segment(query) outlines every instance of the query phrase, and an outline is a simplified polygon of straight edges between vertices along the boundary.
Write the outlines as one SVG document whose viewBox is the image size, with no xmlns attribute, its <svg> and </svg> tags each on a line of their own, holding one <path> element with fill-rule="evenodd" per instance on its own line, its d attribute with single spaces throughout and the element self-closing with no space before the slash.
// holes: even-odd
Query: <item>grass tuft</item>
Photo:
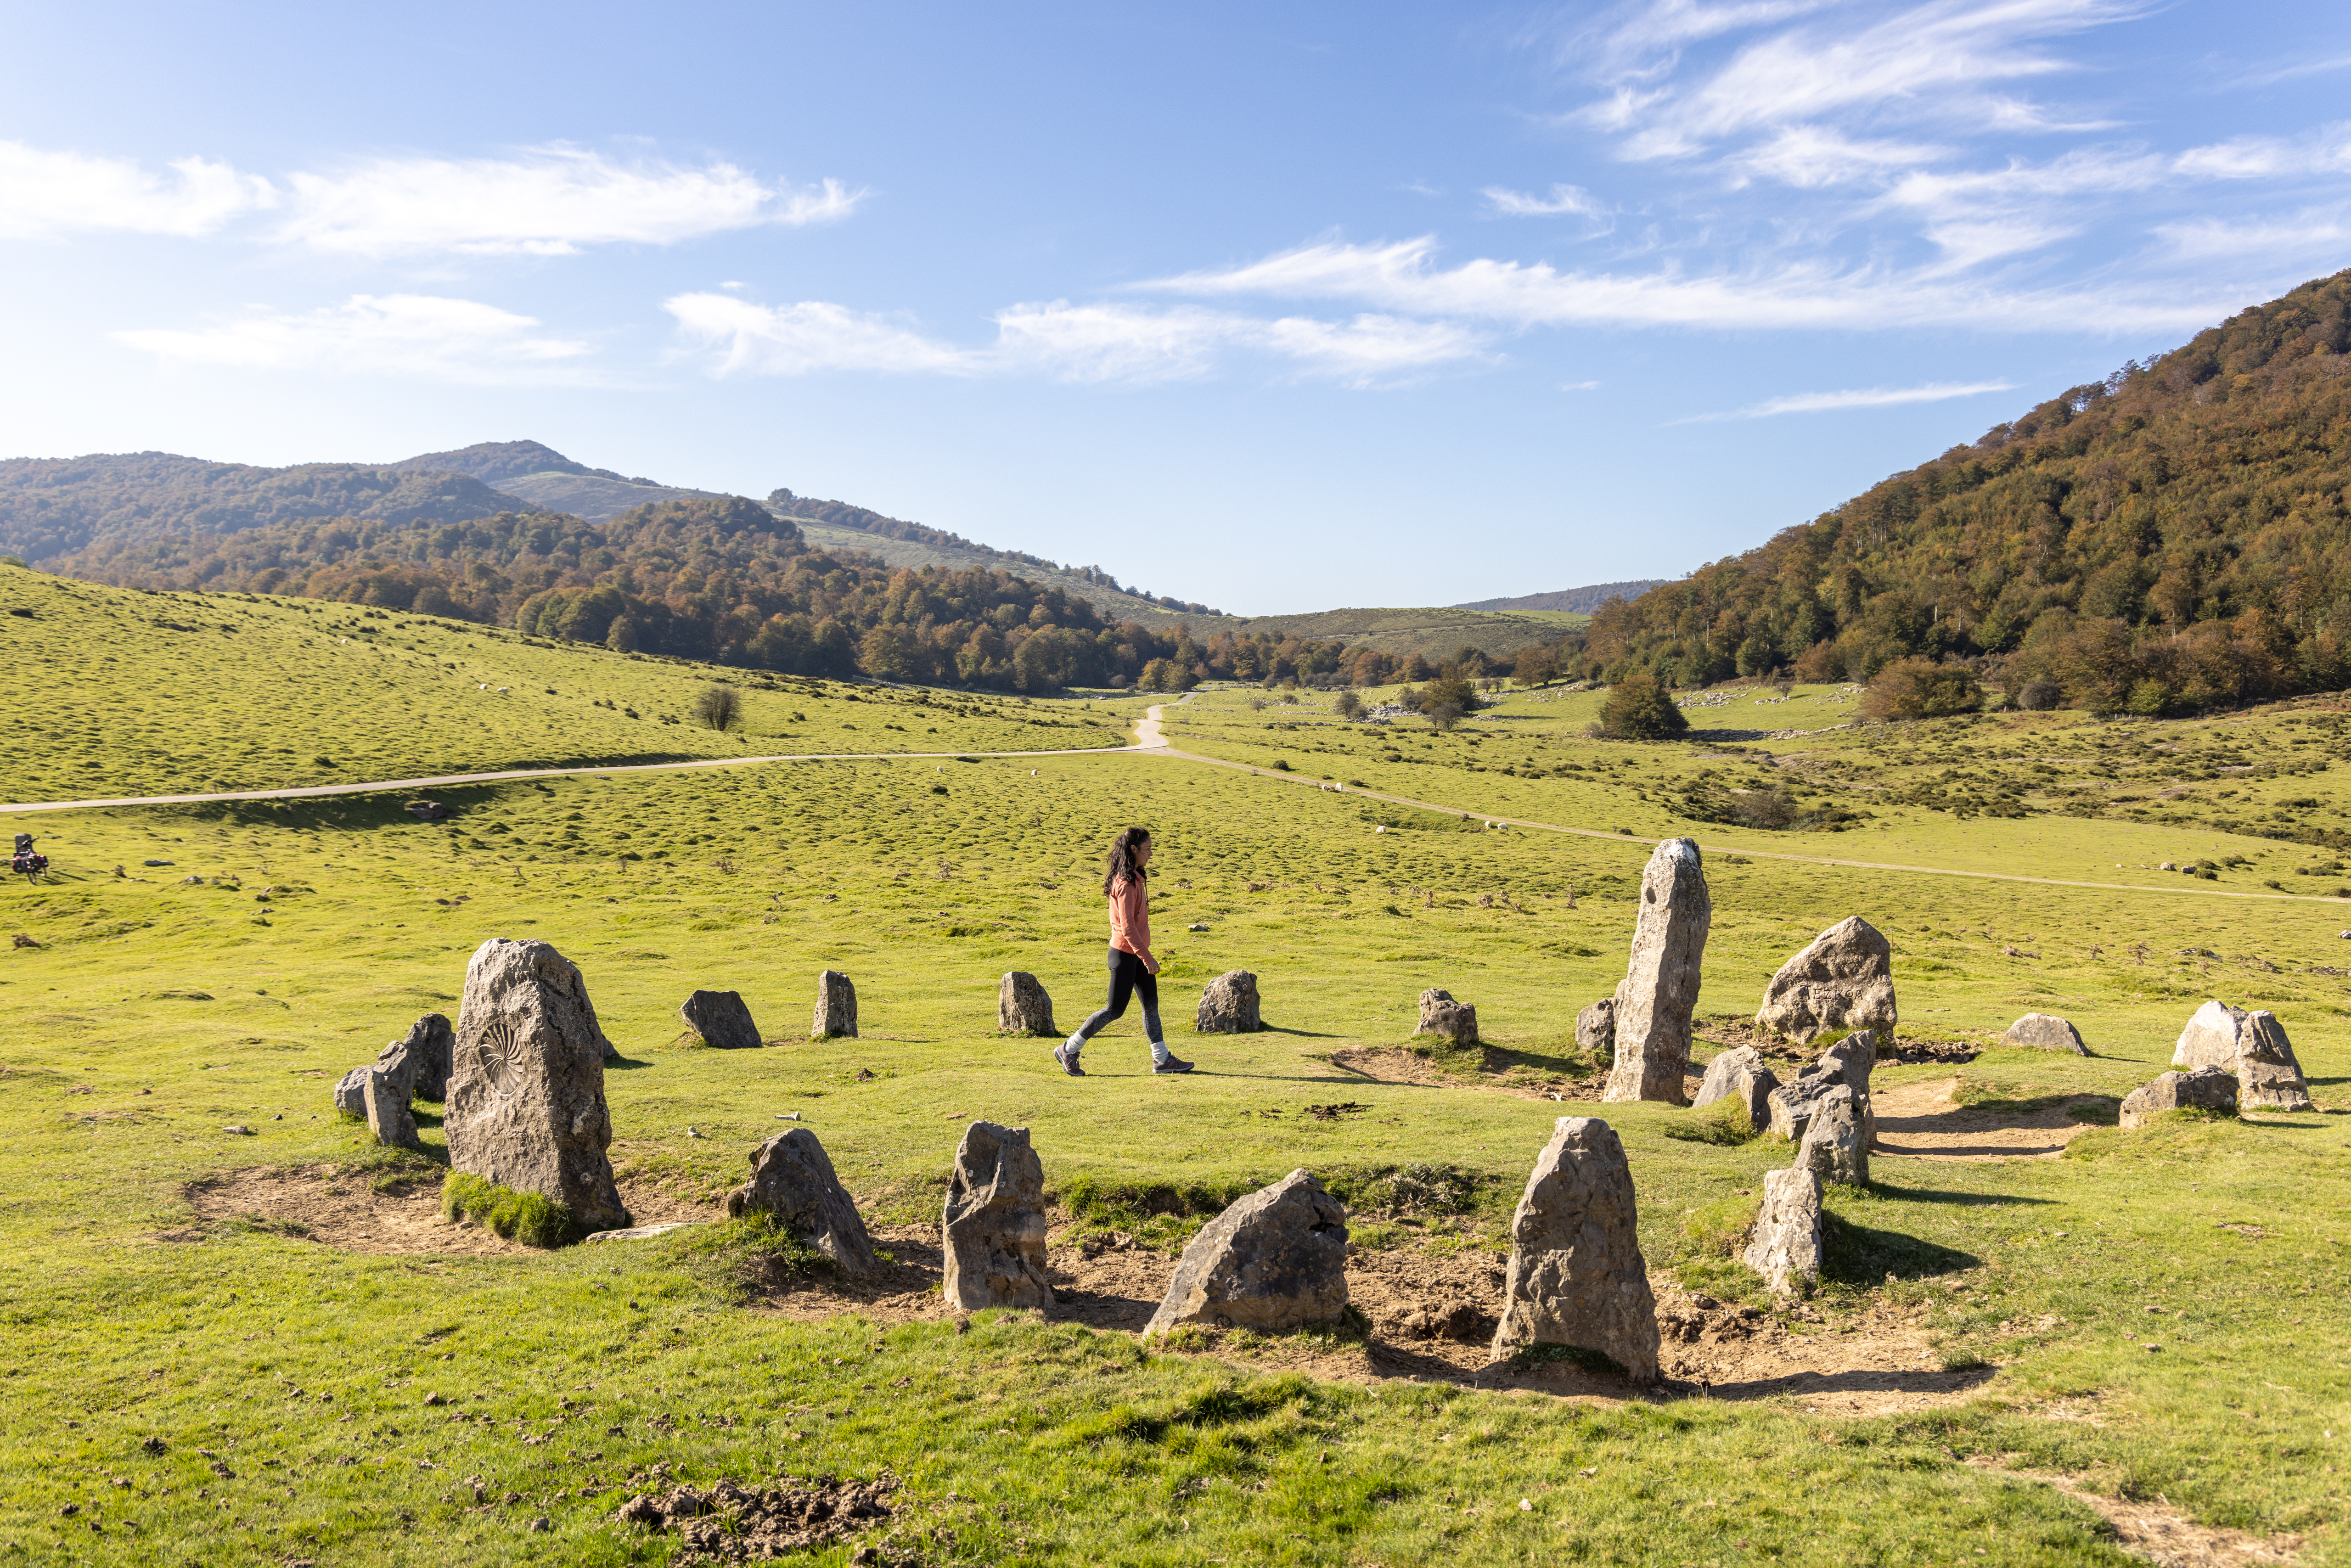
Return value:
<svg viewBox="0 0 2351 1568">
<path fill-rule="evenodd" d="M 552 1249 L 583 1237 L 587 1230 L 568 1207 L 540 1194 L 517 1191 L 467 1173 L 452 1173 L 443 1186 L 444 1216 L 453 1223 L 469 1218 L 486 1225 L 501 1237 L 539 1249 Z"/>
</svg>

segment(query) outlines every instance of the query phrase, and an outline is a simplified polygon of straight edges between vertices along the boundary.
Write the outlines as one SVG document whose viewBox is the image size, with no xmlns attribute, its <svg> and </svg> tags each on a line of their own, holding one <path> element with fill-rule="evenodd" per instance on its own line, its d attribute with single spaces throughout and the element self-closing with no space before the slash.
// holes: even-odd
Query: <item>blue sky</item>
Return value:
<svg viewBox="0 0 2351 1568">
<path fill-rule="evenodd" d="M 1744 548 L 2061 391 L 2351 259 L 2351 6 L 1988 0 L 1935 4 L 1653 0 L 1616 6 L 0 6 L 12 88 L 0 110 L 1 456 L 161 449 L 257 463 L 386 459 L 482 440 L 538 438 L 590 464 L 709 488 L 837 497 L 1247 614 L 1351 604 L 1438 603 L 1682 570 Z"/>
</svg>

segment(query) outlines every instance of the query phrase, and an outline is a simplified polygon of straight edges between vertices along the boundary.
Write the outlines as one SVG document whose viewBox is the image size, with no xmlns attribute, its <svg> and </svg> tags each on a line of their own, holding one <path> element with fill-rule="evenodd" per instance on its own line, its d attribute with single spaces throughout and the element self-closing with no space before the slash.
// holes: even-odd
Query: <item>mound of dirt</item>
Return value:
<svg viewBox="0 0 2351 1568">
<path fill-rule="evenodd" d="M 281 1234 L 358 1252 L 522 1256 L 537 1250 L 504 1238 L 470 1219 L 453 1224 L 442 1218 L 440 1178 L 396 1185 L 379 1193 L 373 1173 L 346 1172 L 331 1165 L 236 1170 L 188 1185 L 182 1193 L 202 1224 L 165 1232 L 162 1240 L 199 1240 L 213 1227 L 242 1220 L 256 1223 Z M 638 1224 L 715 1218 L 713 1208 L 683 1201 L 651 1182 L 621 1182 L 622 1198 Z"/>
<path fill-rule="evenodd" d="M 676 1532 L 681 1543 L 673 1563 L 693 1564 L 764 1562 L 786 1553 L 817 1550 L 893 1517 L 889 1499 L 900 1487 L 895 1477 L 886 1472 L 872 1481 L 843 1481 L 829 1475 L 802 1481 L 784 1475 L 776 1485 L 748 1490 L 725 1479 L 705 1490 L 685 1487 L 631 1497 L 616 1512 L 621 1521 Z M 862 1563 L 896 1565 L 914 1562 L 875 1548 L 865 1548 L 852 1560 Z"/>
<path fill-rule="evenodd" d="M 2111 1096 L 2087 1095 L 2030 1102 L 2021 1105 L 1991 1103 L 1963 1106 L 1953 1098 L 1959 1081 L 1955 1078 L 1887 1088 L 1872 1095 L 1877 1121 L 1874 1153 L 1885 1156 L 1967 1160 L 2058 1157 L 2070 1141 L 2095 1124 L 2070 1114 L 2069 1107 L 2089 1108 L 2111 1103 Z"/>
</svg>

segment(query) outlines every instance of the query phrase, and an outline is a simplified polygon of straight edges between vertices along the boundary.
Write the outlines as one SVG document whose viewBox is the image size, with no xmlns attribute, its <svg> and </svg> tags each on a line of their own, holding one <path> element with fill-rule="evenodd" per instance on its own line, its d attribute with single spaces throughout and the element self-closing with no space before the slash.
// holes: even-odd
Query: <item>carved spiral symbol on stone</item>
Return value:
<svg viewBox="0 0 2351 1568">
<path fill-rule="evenodd" d="M 513 1018 L 502 1016 L 493 1019 L 475 1043 L 479 1068 L 496 1092 L 508 1093 L 520 1073 L 523 1046 L 522 1030 Z"/>
</svg>

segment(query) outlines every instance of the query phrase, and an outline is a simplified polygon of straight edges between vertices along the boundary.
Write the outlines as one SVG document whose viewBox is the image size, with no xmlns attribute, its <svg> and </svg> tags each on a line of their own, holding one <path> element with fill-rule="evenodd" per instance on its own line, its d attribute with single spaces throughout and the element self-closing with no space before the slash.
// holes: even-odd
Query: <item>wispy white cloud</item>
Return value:
<svg viewBox="0 0 2351 1568">
<path fill-rule="evenodd" d="M 0 238 L 46 238 L 108 232 L 197 236 L 213 233 L 237 217 L 275 205 L 278 193 L 266 179 L 241 173 L 226 163 L 194 156 L 175 160 L 161 176 L 133 160 L 37 148 L 15 141 L 0 141 Z"/>
<path fill-rule="evenodd" d="M 2351 252 L 2351 214 L 2340 208 L 2310 210 L 2288 220 L 2229 220 L 2201 218 L 2158 226 L 2155 232 L 2176 259 L 2193 262 L 2249 256 L 2332 267 Z"/>
<path fill-rule="evenodd" d="M 1488 200 L 1491 211 L 1502 216 L 1534 216 L 1572 214 L 1598 217 L 1606 215 L 1608 208 L 1585 190 L 1571 184 L 1554 183 L 1546 195 L 1531 194 L 1499 186 L 1485 186 L 1480 193 Z"/>
<path fill-rule="evenodd" d="M 1759 419 L 1783 415 L 1923 403 L 2014 390 L 2015 383 L 2003 381 L 1963 383 L 1930 383 L 1908 388 L 1869 388 L 1790 394 L 1773 398 L 1737 410 L 1698 414 L 1667 423 L 1676 424 Z"/>
<path fill-rule="evenodd" d="M 1851 138 L 1830 127 L 1801 125 L 1782 129 L 1768 141 L 1731 157 L 1726 164 L 1737 182 L 1758 177 L 1801 189 L 1821 188 L 1882 177 L 1891 171 L 1907 170 L 1949 158 L 1949 151 L 1937 145 L 1882 140 Z"/>
<path fill-rule="evenodd" d="M 1145 384 L 1204 378 L 1235 357 L 1270 361 L 1298 374 L 1325 377 L 1355 385 L 1376 384 L 1484 354 L 1484 335 L 1456 324 L 1365 313 L 1340 322 L 1294 316 L 1271 319 L 1189 306 L 1161 308 L 1061 301 L 1014 306 L 995 314 L 996 339 L 985 347 L 967 347 L 924 334 L 901 317 L 860 312 L 827 301 L 764 306 L 722 295 L 692 292 L 665 301 L 684 343 L 716 374 L 802 375 L 836 370 L 959 376 L 1031 375 L 1078 382 Z"/>
<path fill-rule="evenodd" d="M 383 157 L 329 172 L 298 172 L 276 180 L 200 157 L 176 160 L 160 175 L 136 162 L 0 141 L 0 237 L 47 237 L 110 231 L 206 237 L 263 213 L 277 219 L 235 232 L 328 253 L 376 256 L 432 253 L 561 255 L 608 244 L 666 245 L 713 234 L 764 225 L 799 226 L 836 221 L 851 214 L 868 194 L 831 178 L 803 188 L 768 180 L 724 161 L 692 167 L 656 160 L 621 161 L 579 147 L 549 146 L 503 158 Z"/>
<path fill-rule="evenodd" d="M 504 159 L 377 159 L 332 174 L 303 172 L 289 176 L 289 212 L 277 237 L 320 250 L 377 256 L 411 252 L 571 254 L 587 246 L 619 243 L 665 245 L 711 234 L 768 225 L 795 226 L 839 220 L 852 213 L 865 195 L 832 179 L 805 189 L 772 183 L 724 161 L 695 168 L 658 162 L 622 162 L 586 150 L 558 146 Z"/>
<path fill-rule="evenodd" d="M 1685 18 L 1697 8 L 1670 3 L 1628 23 L 1613 55 L 1617 80 L 1580 115 L 1587 122 L 1624 135 L 1620 152 L 1636 161 L 1690 157 L 1728 138 L 1861 112 L 1907 121 L 2046 120 L 2039 109 L 1994 90 L 1996 85 L 2068 72 L 2072 63 L 2037 46 L 2044 41 L 2141 14 L 2147 6 L 2139 0 L 1931 0 L 1872 23 L 1792 26 L 1750 42 L 1687 84 L 1646 85 L 1664 76 L 1679 58 L 1672 27 L 1645 56 L 1641 42 L 1660 22 Z M 1724 32 L 1780 19 L 1767 14 L 1727 23 Z"/>
<path fill-rule="evenodd" d="M 444 297 L 399 294 L 381 296 L 356 295 L 340 306 L 299 314 L 260 310 L 197 329 L 147 329 L 116 331 L 114 340 L 167 361 L 240 369 L 406 376 L 472 383 L 536 383 L 591 380 L 584 361 L 590 349 L 586 342 L 542 335 L 537 319 L 478 302 Z"/>
<path fill-rule="evenodd" d="M 1205 298 L 1247 296 L 1348 300 L 1410 315 L 1490 320 L 1514 326 L 1661 326 L 1761 329 L 1839 328 L 1867 329 L 1952 325 L 2004 329 L 2127 332 L 2199 327 L 2234 308 L 2230 295 L 2163 285 L 2016 288 L 1868 267 L 1847 268 L 1824 260 L 1693 276 L 1670 267 L 1645 273 L 1561 272 L 1548 264 L 1478 258 L 1447 269 L 1435 266 L 1436 240 L 1426 237 L 1380 246 L 1320 243 L 1228 268 L 1184 274 L 1146 283 L 1144 287 Z"/>
</svg>

